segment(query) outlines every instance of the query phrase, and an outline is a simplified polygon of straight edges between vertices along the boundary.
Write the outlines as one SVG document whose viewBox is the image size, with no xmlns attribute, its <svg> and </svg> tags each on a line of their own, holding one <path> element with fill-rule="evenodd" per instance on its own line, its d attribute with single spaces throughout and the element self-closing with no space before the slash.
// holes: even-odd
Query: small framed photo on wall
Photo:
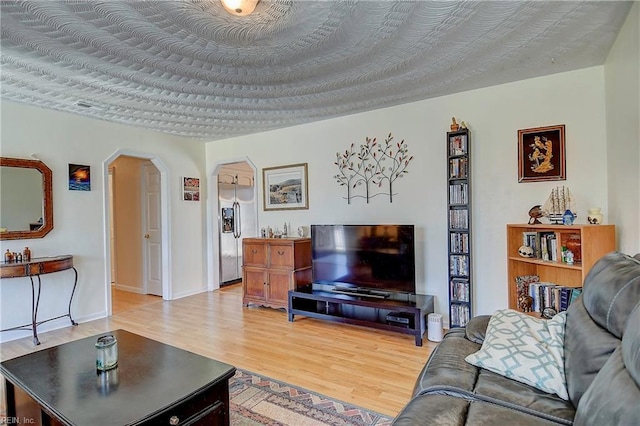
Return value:
<svg viewBox="0 0 640 426">
<path fill-rule="evenodd" d="M 182 177 L 182 197 L 184 201 L 200 201 L 200 187 L 199 178 L 187 177 Z"/>
<path fill-rule="evenodd" d="M 531 182 L 565 180 L 566 176 L 565 167 L 566 167 L 565 150 L 565 125 L 550 126 L 524 129 L 518 130 L 518 160 L 519 182 Z"/>
<path fill-rule="evenodd" d="M 68 189 L 76 191 L 91 191 L 91 179 L 90 166 L 86 165 L 70 164 L 68 166 Z"/>
</svg>

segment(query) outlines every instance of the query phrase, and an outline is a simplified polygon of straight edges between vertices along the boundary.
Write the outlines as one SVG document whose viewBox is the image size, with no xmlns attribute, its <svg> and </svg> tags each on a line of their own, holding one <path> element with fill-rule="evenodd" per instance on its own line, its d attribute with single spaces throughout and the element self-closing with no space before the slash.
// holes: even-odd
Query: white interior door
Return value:
<svg viewBox="0 0 640 426">
<path fill-rule="evenodd" d="M 144 198 L 143 207 L 143 211 L 144 251 L 143 255 L 144 259 L 143 278 L 147 294 L 162 296 L 162 244 L 161 209 L 160 174 L 159 170 L 150 162 L 143 165 L 143 194 Z"/>
</svg>

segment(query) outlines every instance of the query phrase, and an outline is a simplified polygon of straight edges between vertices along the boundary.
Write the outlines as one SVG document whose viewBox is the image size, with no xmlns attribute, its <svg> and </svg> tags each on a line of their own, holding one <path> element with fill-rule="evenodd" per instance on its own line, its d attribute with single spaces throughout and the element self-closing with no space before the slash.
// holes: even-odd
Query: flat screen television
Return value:
<svg viewBox="0 0 640 426">
<path fill-rule="evenodd" d="M 399 292 L 415 294 L 415 249 L 413 225 L 311 225 L 313 284 L 324 284 L 340 288 L 370 290 L 386 292 Z"/>
</svg>

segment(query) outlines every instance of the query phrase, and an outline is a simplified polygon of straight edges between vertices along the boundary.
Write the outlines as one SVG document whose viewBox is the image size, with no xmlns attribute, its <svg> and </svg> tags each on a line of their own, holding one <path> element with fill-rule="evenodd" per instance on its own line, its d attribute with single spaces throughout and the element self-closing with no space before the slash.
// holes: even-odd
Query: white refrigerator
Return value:
<svg viewBox="0 0 640 426">
<path fill-rule="evenodd" d="M 246 185 L 235 183 L 224 183 L 218 182 L 220 233 L 220 279 L 221 285 L 232 284 L 241 280 L 242 276 L 242 238 L 257 236 L 257 221 L 253 185 Z M 237 178 L 233 180 L 237 182 Z"/>
</svg>

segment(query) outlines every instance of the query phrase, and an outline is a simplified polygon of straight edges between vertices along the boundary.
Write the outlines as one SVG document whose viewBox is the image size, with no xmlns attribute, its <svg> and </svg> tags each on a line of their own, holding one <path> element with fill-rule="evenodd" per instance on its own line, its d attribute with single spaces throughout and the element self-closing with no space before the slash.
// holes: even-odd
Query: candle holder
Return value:
<svg viewBox="0 0 640 426">
<path fill-rule="evenodd" d="M 96 369 L 100 371 L 104 371 L 112 369 L 117 366 L 118 358 L 117 340 L 114 336 L 109 334 L 98 338 L 95 345 L 96 349 Z"/>
</svg>

